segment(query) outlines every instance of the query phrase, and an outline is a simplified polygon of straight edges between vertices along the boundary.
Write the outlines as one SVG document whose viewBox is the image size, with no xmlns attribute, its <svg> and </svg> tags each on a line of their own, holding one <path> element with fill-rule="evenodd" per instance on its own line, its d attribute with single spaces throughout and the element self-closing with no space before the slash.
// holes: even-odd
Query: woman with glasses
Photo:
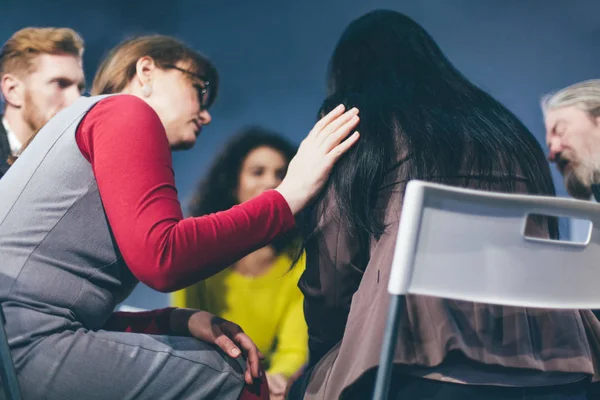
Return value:
<svg viewBox="0 0 600 400">
<path fill-rule="evenodd" d="M 267 398 L 268 390 L 261 386 L 259 397 L 251 392 L 263 373 L 259 369 L 260 352 L 237 325 L 202 311 L 171 308 L 143 313 L 113 313 L 113 308 L 130 294 L 138 280 L 159 291 L 168 292 L 183 288 L 210 276 L 294 228 L 294 216 L 319 192 L 336 160 L 358 140 L 357 132 L 344 141 L 358 121 L 357 110 L 344 111 L 342 105 L 318 122 L 301 145 L 280 185 L 230 210 L 207 216 L 184 219 L 177 199 L 170 148 L 191 148 L 201 128 L 212 120 L 208 109 L 217 96 L 218 74 L 210 61 L 169 36 L 149 36 L 122 42 L 101 65 L 93 85 L 93 97 L 83 98 L 50 120 L 0 183 L 0 299 L 7 322 L 6 328 L 23 395 L 29 399 L 170 399 L 197 398 L 210 399 Z"/>
</svg>

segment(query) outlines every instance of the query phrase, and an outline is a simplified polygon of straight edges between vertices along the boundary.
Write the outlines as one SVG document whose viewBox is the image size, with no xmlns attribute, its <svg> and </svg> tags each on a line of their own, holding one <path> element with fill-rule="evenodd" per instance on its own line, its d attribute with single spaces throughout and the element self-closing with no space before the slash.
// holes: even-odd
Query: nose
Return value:
<svg viewBox="0 0 600 400">
<path fill-rule="evenodd" d="M 200 113 L 200 119 L 202 124 L 204 125 L 208 125 L 212 121 L 212 117 L 208 110 L 202 110 Z"/>
<path fill-rule="evenodd" d="M 556 137 L 552 137 L 548 142 L 549 152 L 548 158 L 550 162 L 555 162 L 556 160 L 557 155 L 561 153 L 563 150 L 562 144 L 561 143 L 560 138 Z"/>
</svg>

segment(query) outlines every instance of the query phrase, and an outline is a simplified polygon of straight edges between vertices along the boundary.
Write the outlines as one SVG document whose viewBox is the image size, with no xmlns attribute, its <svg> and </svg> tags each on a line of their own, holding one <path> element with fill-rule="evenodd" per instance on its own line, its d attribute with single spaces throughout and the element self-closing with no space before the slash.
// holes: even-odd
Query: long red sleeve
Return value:
<svg viewBox="0 0 600 400">
<path fill-rule="evenodd" d="M 294 228 L 294 218 L 284 198 L 277 192 L 272 190 L 227 211 L 207 216 L 184 219 L 175 186 L 171 155 L 164 127 L 153 109 L 142 100 L 134 96 L 120 95 L 102 100 L 84 117 L 76 133 L 77 143 L 84 157 L 91 163 L 108 220 L 125 262 L 138 279 L 156 290 L 167 292 L 185 287 L 214 274 L 241 257 L 269 243 L 277 236 Z"/>
</svg>

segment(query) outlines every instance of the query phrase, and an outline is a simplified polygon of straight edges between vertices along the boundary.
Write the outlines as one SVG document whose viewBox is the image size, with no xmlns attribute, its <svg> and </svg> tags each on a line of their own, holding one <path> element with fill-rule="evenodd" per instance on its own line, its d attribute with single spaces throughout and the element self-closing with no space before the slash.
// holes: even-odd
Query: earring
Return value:
<svg viewBox="0 0 600 400">
<path fill-rule="evenodd" d="M 144 97 L 150 97 L 150 96 L 152 93 L 152 88 L 149 83 L 147 83 L 142 86 L 142 93 Z"/>
</svg>

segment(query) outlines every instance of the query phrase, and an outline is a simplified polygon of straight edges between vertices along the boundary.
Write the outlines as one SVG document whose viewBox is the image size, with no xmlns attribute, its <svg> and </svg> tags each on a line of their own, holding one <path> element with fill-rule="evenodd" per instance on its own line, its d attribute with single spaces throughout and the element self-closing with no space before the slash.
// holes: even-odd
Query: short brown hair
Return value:
<svg viewBox="0 0 600 400">
<path fill-rule="evenodd" d="M 51 27 L 41 28 L 29 27 L 17 31 L 2 47 L 0 51 L 0 76 L 8 73 L 15 74 L 32 73 L 35 69 L 35 59 L 38 55 L 45 54 L 57 55 L 58 54 L 65 54 L 72 55 L 76 57 L 82 57 L 84 49 L 84 43 L 82 39 L 74 30 L 67 28 L 57 28 Z"/>
<path fill-rule="evenodd" d="M 173 37 L 161 35 L 149 35 L 126 40 L 113 49 L 99 67 L 93 82 L 92 95 L 110 94 L 122 92 L 136 74 L 136 64 L 139 59 L 145 56 L 151 57 L 159 68 L 164 69 L 181 62 L 188 64 L 187 68 L 190 72 L 204 76 L 210 82 L 211 90 L 207 106 L 211 105 L 217 96 L 218 86 L 218 73 L 213 64 L 203 55 L 191 49 L 181 42 Z"/>
</svg>

